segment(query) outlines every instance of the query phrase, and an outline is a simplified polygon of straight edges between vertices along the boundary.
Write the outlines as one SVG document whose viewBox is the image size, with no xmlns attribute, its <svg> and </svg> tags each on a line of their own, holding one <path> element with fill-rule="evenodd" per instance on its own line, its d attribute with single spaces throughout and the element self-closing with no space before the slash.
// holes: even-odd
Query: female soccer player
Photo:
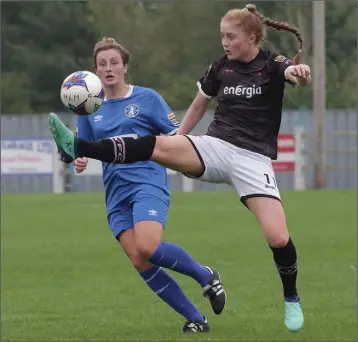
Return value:
<svg viewBox="0 0 358 342">
<path fill-rule="evenodd" d="M 177 283 L 162 267 L 190 276 L 204 288 L 204 294 L 210 301 L 214 312 L 219 315 L 224 308 L 227 298 L 218 273 L 214 268 L 201 266 L 180 246 L 167 242 L 161 242 L 163 229 L 165 225 L 169 206 L 169 194 L 166 169 L 153 161 L 143 161 L 135 164 L 126 165 L 103 163 L 103 178 L 105 189 L 108 224 L 134 266 L 149 287 L 163 300 L 188 320 L 183 327 L 183 332 L 204 332 L 210 330 L 206 319 L 186 297 Z M 79 138 L 95 141 L 99 139 L 129 136 L 138 137 L 150 134 L 174 135 L 180 126 L 174 115 L 162 97 L 152 89 L 129 85 L 125 81 L 130 56 L 127 50 L 111 38 L 105 38 L 94 46 L 94 60 L 96 71 L 104 86 L 106 100 L 98 111 L 88 116 L 78 116 L 77 129 Z M 78 158 L 73 161 L 77 172 L 84 172 L 88 158 Z M 60 148 L 60 152 L 63 161 L 72 163 L 73 159 Z"/>
<path fill-rule="evenodd" d="M 280 126 L 285 82 L 294 85 L 305 86 L 311 82 L 310 67 L 299 63 L 299 57 L 303 44 L 300 32 L 295 28 L 285 23 L 266 18 L 252 5 L 247 5 L 244 9 L 230 9 L 221 20 L 220 29 L 225 56 L 212 63 L 198 83 L 199 90 L 184 119 L 176 136 L 166 137 L 146 136 L 138 139 L 124 138 L 105 139 L 94 143 L 75 138 L 74 134 L 63 125 L 56 115 L 50 113 L 49 122 L 55 140 L 72 156 L 85 156 L 113 163 L 132 163 L 137 161 L 150 160 L 185 174 L 208 182 L 227 183 L 236 189 L 242 201 L 254 214 L 273 253 L 273 257 L 283 285 L 285 312 L 284 325 L 291 331 L 298 331 L 303 325 L 304 319 L 296 287 L 297 269 L 297 258 L 295 246 L 287 231 L 285 216 L 275 178 L 271 160 L 277 158 L 277 136 Z M 261 46 L 266 37 L 267 25 L 280 31 L 285 30 L 294 33 L 299 43 L 299 52 L 293 62 L 286 57 L 262 50 Z M 209 102 L 213 97 L 217 98 L 218 104 L 215 115 L 206 135 L 202 136 L 183 135 L 190 132 L 202 117 Z"/>
</svg>

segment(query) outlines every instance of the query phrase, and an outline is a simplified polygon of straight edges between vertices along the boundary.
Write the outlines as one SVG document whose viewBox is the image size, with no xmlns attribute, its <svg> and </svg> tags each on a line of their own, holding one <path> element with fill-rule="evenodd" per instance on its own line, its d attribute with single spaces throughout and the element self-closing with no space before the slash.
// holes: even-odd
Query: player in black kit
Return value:
<svg viewBox="0 0 358 342">
<path fill-rule="evenodd" d="M 285 216 L 276 182 L 271 160 L 277 158 L 277 137 L 280 126 L 285 83 L 304 86 L 311 82 L 310 67 L 298 62 L 303 43 L 300 32 L 295 28 L 285 23 L 266 18 L 251 4 L 242 9 L 232 9 L 225 14 L 220 23 L 222 45 L 225 51 L 225 56 L 212 63 L 198 83 L 199 91 L 184 118 L 177 135 L 169 137 L 159 136 L 146 136 L 136 139 L 125 137 L 117 137 L 94 142 L 86 141 L 76 138 L 72 132 L 66 128 L 55 114 L 51 113 L 49 117 L 50 127 L 55 140 L 72 159 L 83 156 L 111 163 L 132 163 L 138 161 L 151 160 L 192 177 L 209 182 L 229 184 L 236 189 L 241 199 L 255 216 L 273 253 L 273 257 L 283 285 L 285 309 L 285 325 L 289 331 L 298 331 L 303 325 L 304 320 L 299 297 L 296 289 L 297 267 L 297 259 L 296 250 L 287 230 Z M 262 50 L 261 46 L 266 36 L 266 26 L 281 30 L 285 30 L 294 33 L 299 43 L 299 51 L 293 61 L 286 57 Z M 186 135 L 193 129 L 205 113 L 208 103 L 212 98 L 216 98 L 217 102 L 214 119 L 205 136 Z"/>
</svg>

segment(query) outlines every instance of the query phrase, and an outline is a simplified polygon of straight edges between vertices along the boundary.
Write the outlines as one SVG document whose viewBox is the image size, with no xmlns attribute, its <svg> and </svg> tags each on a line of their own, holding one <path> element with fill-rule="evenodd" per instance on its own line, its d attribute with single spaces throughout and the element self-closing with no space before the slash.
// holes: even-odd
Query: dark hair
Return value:
<svg viewBox="0 0 358 342">
<path fill-rule="evenodd" d="M 128 65 L 130 60 L 130 54 L 121 44 L 117 43 L 115 39 L 113 38 L 108 37 L 104 37 L 103 39 L 99 41 L 95 44 L 93 52 L 94 62 L 95 67 L 97 67 L 96 59 L 97 55 L 100 51 L 103 51 L 111 49 L 116 49 L 120 54 L 124 65 Z"/>
<path fill-rule="evenodd" d="M 299 64 L 303 46 L 303 39 L 301 34 L 299 30 L 295 27 L 285 22 L 267 18 L 261 13 L 257 10 L 255 4 L 248 4 L 242 9 L 232 9 L 227 12 L 223 18 L 224 19 L 233 19 L 237 21 L 238 25 L 244 29 L 249 34 L 253 33 L 256 37 L 256 42 L 259 46 L 263 43 L 266 38 L 266 26 L 274 28 L 279 31 L 284 30 L 293 33 L 296 37 L 299 44 L 298 52 L 294 58 L 295 64 Z"/>
</svg>

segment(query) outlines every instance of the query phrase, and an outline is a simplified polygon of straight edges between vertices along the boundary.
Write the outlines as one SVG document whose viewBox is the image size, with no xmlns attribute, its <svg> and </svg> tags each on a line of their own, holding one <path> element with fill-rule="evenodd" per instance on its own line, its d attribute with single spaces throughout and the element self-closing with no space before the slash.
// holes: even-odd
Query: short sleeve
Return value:
<svg viewBox="0 0 358 342">
<path fill-rule="evenodd" d="M 87 116 L 77 116 L 76 130 L 76 134 L 79 138 L 87 140 L 94 140 L 92 129 L 89 123 L 88 118 Z"/>
<path fill-rule="evenodd" d="M 286 71 L 289 66 L 295 65 L 295 64 L 292 60 L 287 57 L 280 55 L 272 54 L 270 60 L 271 67 L 279 77 L 279 78 L 288 83 L 294 86 L 296 85 L 287 79 L 286 76 Z"/>
<path fill-rule="evenodd" d="M 153 92 L 152 110 L 153 116 L 155 122 L 154 123 L 159 132 L 163 135 L 174 135 L 178 130 L 180 125 L 177 120 L 175 115 L 168 105 L 159 93 Z"/>
<path fill-rule="evenodd" d="M 210 99 L 213 97 L 217 96 L 218 92 L 220 88 L 220 83 L 217 77 L 217 71 L 215 65 L 215 63 L 212 63 L 207 69 L 205 73 L 200 79 L 197 83 L 197 85 L 201 94 L 208 99 Z"/>
</svg>

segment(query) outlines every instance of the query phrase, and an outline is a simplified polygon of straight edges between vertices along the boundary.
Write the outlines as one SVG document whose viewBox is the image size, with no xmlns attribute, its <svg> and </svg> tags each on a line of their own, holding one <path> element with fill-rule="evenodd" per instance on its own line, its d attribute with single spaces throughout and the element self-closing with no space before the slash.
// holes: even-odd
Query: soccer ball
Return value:
<svg viewBox="0 0 358 342">
<path fill-rule="evenodd" d="M 63 81 L 60 94 L 62 102 L 66 108 L 78 115 L 88 115 L 97 111 L 102 105 L 104 98 L 104 91 L 103 86 L 98 76 L 91 72 L 87 71 L 79 71 L 71 74 Z"/>
</svg>

